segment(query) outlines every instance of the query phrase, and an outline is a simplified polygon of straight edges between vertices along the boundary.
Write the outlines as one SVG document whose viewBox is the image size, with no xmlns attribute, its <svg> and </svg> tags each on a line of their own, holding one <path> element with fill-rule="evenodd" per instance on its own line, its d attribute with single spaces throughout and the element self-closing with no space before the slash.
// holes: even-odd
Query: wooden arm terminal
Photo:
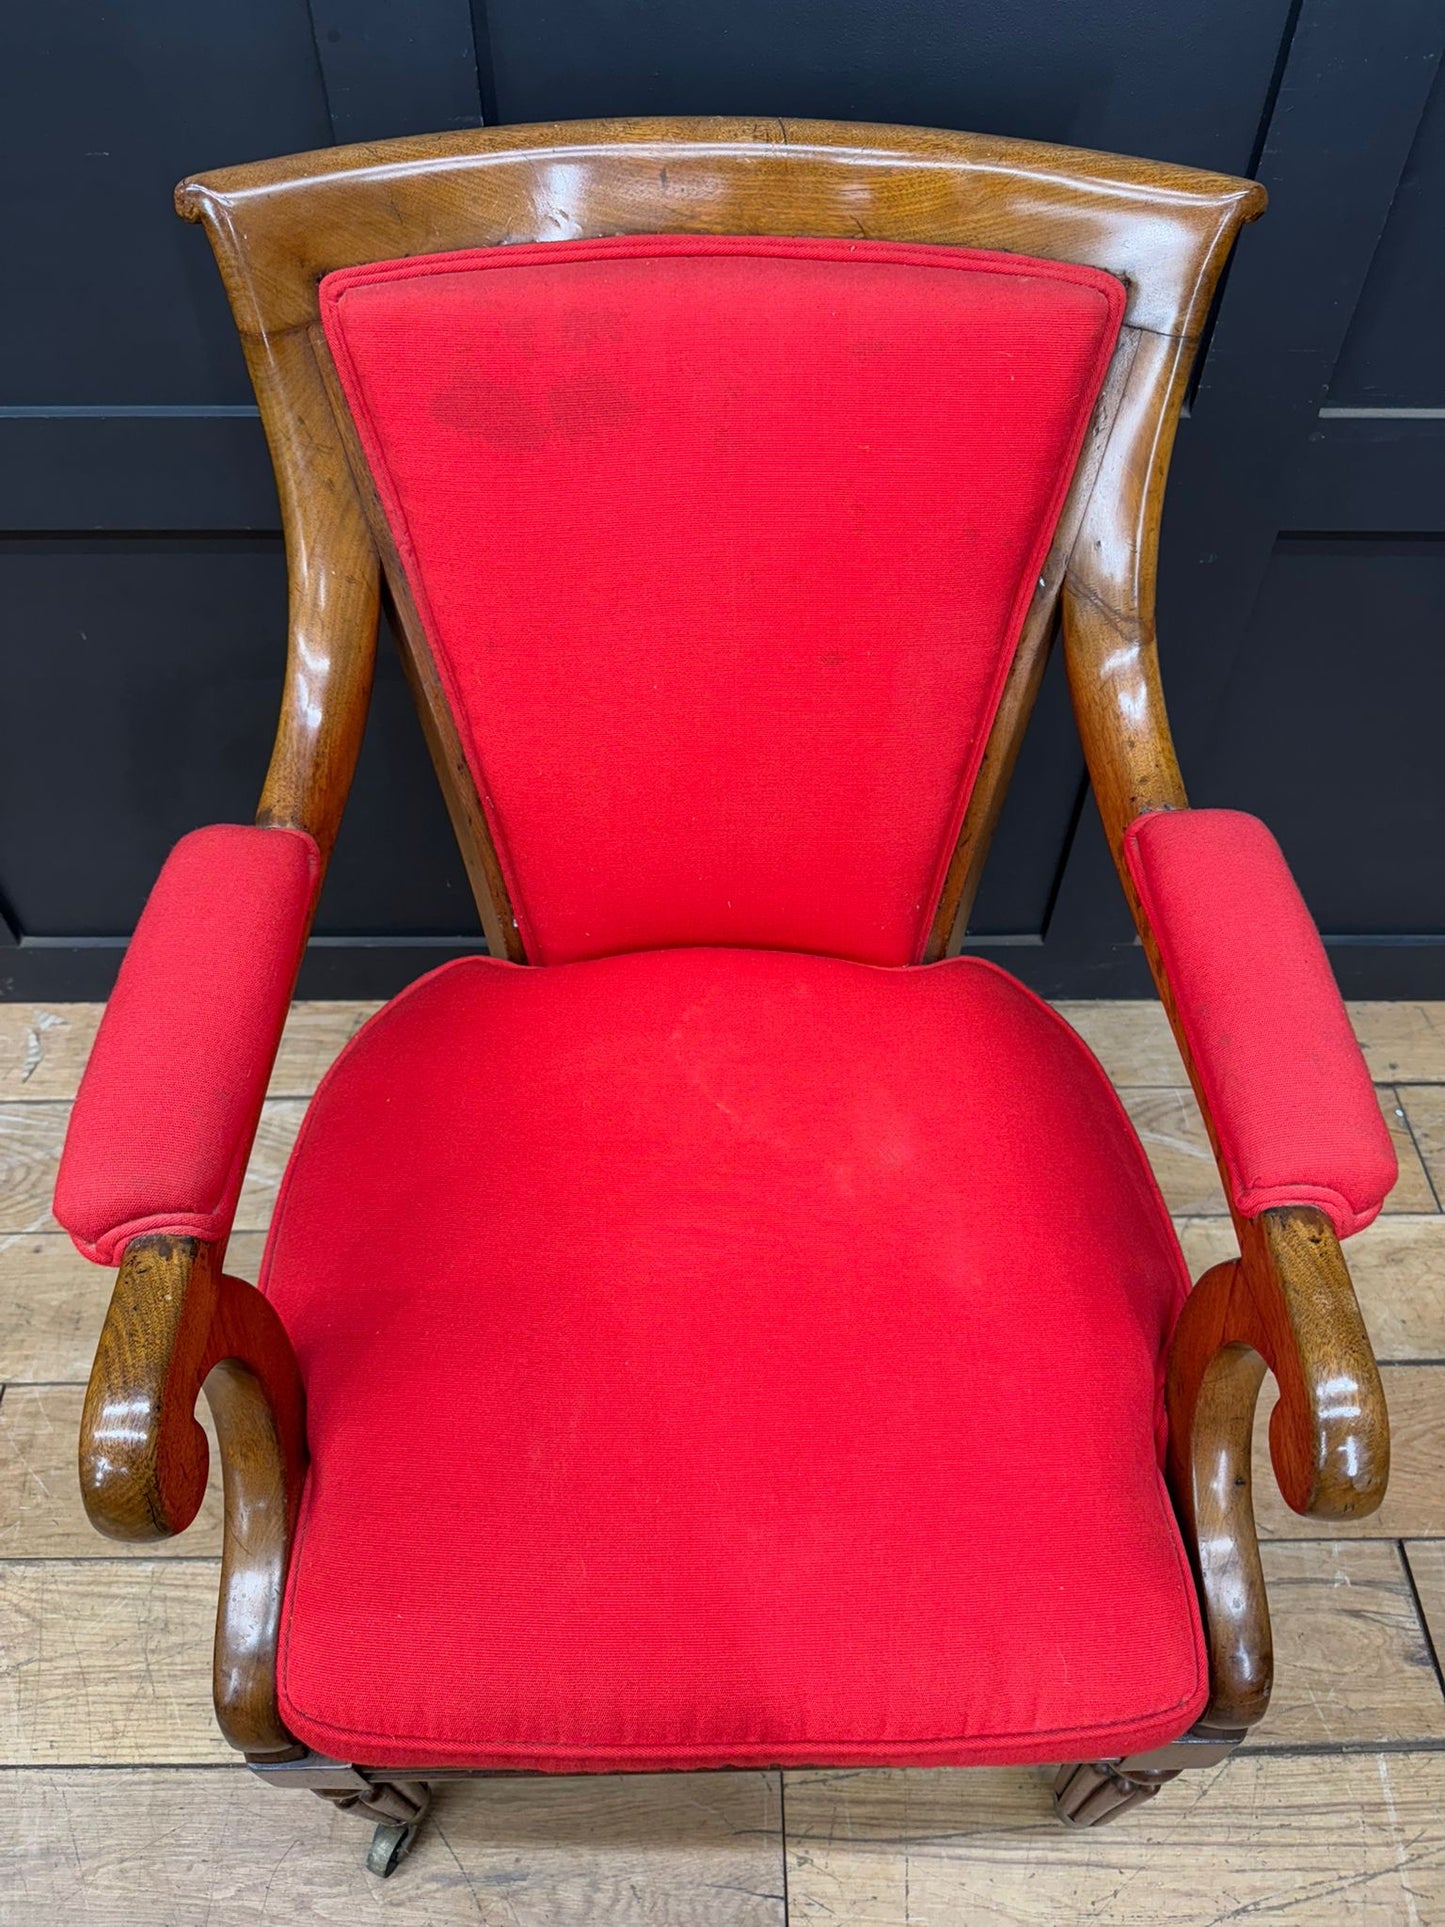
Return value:
<svg viewBox="0 0 1445 1927">
<path fill-rule="evenodd" d="M 95 1528 L 114 1539 L 145 1542 L 171 1537 L 189 1527 L 204 1498 L 210 1452 L 195 1413 L 196 1399 L 204 1390 L 216 1427 L 224 1478 L 224 1544 L 214 1663 L 217 1716 L 228 1743 L 249 1755 L 277 1757 L 299 1750 L 280 1719 L 275 1695 L 275 1657 L 287 1557 L 306 1468 L 303 1388 L 290 1342 L 275 1312 L 253 1286 L 223 1273 L 221 1249 L 195 1240 L 151 1236 L 132 1240 L 125 1252 L 89 1381 L 81 1426 L 80 1475 L 85 1508 Z"/>
</svg>

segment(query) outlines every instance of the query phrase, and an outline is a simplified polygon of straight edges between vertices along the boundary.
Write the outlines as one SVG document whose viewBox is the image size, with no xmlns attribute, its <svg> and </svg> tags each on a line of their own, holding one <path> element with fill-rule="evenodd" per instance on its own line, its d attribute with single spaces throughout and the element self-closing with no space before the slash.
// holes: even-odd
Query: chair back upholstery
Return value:
<svg viewBox="0 0 1445 1927">
<path fill-rule="evenodd" d="M 1123 287 L 1098 272 L 1001 255 L 862 242 L 663 236 L 487 249 L 338 271 L 321 285 L 325 331 L 486 815 L 527 953 L 543 962 L 689 943 L 781 947 L 899 965 L 920 956 L 994 709 L 1122 318 Z"/>
<path fill-rule="evenodd" d="M 199 178 L 178 190 L 181 211 L 208 224 L 252 365 L 280 482 L 292 567 L 291 690 L 261 816 L 329 838 L 360 730 L 380 557 L 439 770 L 494 952 L 544 963 L 682 943 L 781 946 L 894 965 L 929 958 L 958 940 L 1044 657 L 1060 588 L 1092 503 L 1100 561 L 1147 599 L 1158 491 L 1189 360 L 1228 241 L 1263 199 L 1248 182 L 979 137 L 820 123 L 634 122 L 497 130 L 332 152 Z"/>
</svg>

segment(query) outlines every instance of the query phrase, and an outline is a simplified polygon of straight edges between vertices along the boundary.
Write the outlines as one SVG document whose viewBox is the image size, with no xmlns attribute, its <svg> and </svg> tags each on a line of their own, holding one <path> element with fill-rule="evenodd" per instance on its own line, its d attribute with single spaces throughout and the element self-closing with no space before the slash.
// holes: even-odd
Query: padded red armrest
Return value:
<svg viewBox="0 0 1445 1927">
<path fill-rule="evenodd" d="M 1246 1218 L 1287 1204 L 1313 1206 L 1325 1212 L 1342 1238 L 1373 1221 L 1398 1176 L 1395 1154 L 1368 1071 L 1316 929 L 1274 837 L 1257 818 L 1227 810 L 1182 810 L 1145 814 L 1128 826 L 1124 845 L 1128 869 L 1152 930 L 1223 1157 L 1233 1205 Z"/>
<path fill-rule="evenodd" d="M 321 869 L 318 847 L 308 835 L 293 830 L 214 825 L 185 836 L 168 857 L 131 941 L 78 1092 L 59 1170 L 54 1213 L 84 1255 L 99 1263 L 119 1265 L 127 1240 L 147 1232 L 219 1240 L 229 1228 L 304 945 Z"/>
</svg>

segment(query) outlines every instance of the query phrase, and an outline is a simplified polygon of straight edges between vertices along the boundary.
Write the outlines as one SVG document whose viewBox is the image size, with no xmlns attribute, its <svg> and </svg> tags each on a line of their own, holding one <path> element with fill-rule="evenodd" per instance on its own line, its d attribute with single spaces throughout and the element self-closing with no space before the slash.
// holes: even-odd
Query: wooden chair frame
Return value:
<svg viewBox="0 0 1445 1927">
<path fill-rule="evenodd" d="M 356 763 L 368 704 L 383 584 L 492 954 L 525 961 L 500 869 L 404 573 L 372 490 L 318 321 L 318 281 L 332 269 L 394 257 L 509 243 L 662 232 L 848 236 L 998 249 L 1086 264 L 1115 274 L 1128 290 L 1126 321 L 1017 651 L 929 938 L 929 960 L 960 945 L 997 814 L 1054 634 L 1061 625 L 1070 687 L 1092 783 L 1122 883 L 1207 1120 L 1208 1109 L 1151 932 L 1121 855 L 1124 829 L 1140 812 L 1187 808 L 1160 690 L 1153 615 L 1159 517 L 1173 435 L 1217 279 L 1240 227 L 1263 212 L 1265 192 L 1252 182 L 1089 152 L 946 132 L 811 121 L 658 119 L 509 127 L 337 149 L 194 177 L 176 191 L 179 212 L 204 225 L 219 261 L 258 397 L 280 491 L 290 577 L 289 645 L 282 715 L 256 821 L 308 831 L 329 854 Z M 81 1439 L 82 1485 L 94 1524 L 119 1539 L 167 1537 L 191 1522 L 205 1486 L 206 1445 L 193 1411 L 203 1388 L 215 1413 L 225 1480 L 225 1545 L 215 1651 L 215 1705 L 224 1734 L 261 1772 L 380 1816 L 393 1855 L 408 1842 L 438 1769 L 382 1770 L 310 1756 L 286 1730 L 276 1706 L 275 1655 L 286 1560 L 305 1468 L 303 1388 L 283 1329 L 255 1289 L 225 1275 L 223 1247 L 145 1236 L 128 1246 L 92 1375 Z M 1177 1323 L 1168 1364 L 1169 1483 L 1199 1585 L 1209 1652 L 1212 1698 L 1194 1734 L 1150 1757 L 1065 1766 L 1057 1783 L 1060 1811 L 1082 1825 L 1114 1816 L 1186 1765 L 1218 1761 L 1265 1712 L 1272 1680 L 1270 1627 L 1250 1499 L 1251 1438 L 1258 1391 L 1267 1368 L 1280 1388 L 1270 1434 L 1274 1469 L 1290 1505 L 1321 1520 L 1359 1516 L 1380 1503 L 1388 1470 L 1388 1429 L 1377 1370 L 1333 1228 L 1319 1211 L 1291 1208 L 1236 1222 L 1241 1255 L 1204 1276 Z"/>
</svg>

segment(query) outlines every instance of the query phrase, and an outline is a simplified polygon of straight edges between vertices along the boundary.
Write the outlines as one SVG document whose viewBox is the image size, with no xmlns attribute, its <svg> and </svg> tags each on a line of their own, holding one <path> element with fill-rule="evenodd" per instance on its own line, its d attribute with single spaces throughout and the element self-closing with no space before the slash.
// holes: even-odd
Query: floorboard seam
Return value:
<svg viewBox="0 0 1445 1927">
<path fill-rule="evenodd" d="M 1407 1543 L 1403 1540 L 1397 1540 L 1397 1548 L 1420 1628 L 1435 1676 L 1437 1686 L 1445 1698 L 1445 1675 L 1428 1616 L 1418 1586 L 1409 1555 Z M 1417 1539 L 1428 1542 L 1428 1535 L 1417 1535 Z"/>
<path fill-rule="evenodd" d="M 786 1814 L 786 1769 L 778 1769 L 779 1833 L 781 1856 L 781 1885 L 783 1912 L 783 1927 L 790 1927 L 790 1911 L 788 1845 Z"/>
<path fill-rule="evenodd" d="M 1445 1754 L 1445 1738 L 1369 1739 L 1329 1742 L 1244 1743 L 1226 1765 L 1254 1758 L 1274 1760 Z M 103 1761 L 13 1762 L 0 1760 L 0 1774 L 25 1774 L 56 1772 L 83 1773 L 215 1772 L 246 1773 L 251 1771 L 244 1761 L 214 1760 L 192 1761 Z M 781 1774 L 849 1775 L 884 1771 L 911 1773 L 920 1771 L 965 1774 L 1004 1770 L 1035 1771 L 1041 1775 L 1054 1771 L 1057 1764 L 1032 1764 L 1012 1770 L 981 1767 L 937 1768 L 874 1768 L 802 1767 L 779 1770 Z M 577 1779 L 647 1777 L 643 1775 L 546 1775 L 510 1777 L 552 1782 L 565 1778 Z M 480 1772 L 448 1785 L 491 1780 L 499 1777 Z"/>
</svg>

